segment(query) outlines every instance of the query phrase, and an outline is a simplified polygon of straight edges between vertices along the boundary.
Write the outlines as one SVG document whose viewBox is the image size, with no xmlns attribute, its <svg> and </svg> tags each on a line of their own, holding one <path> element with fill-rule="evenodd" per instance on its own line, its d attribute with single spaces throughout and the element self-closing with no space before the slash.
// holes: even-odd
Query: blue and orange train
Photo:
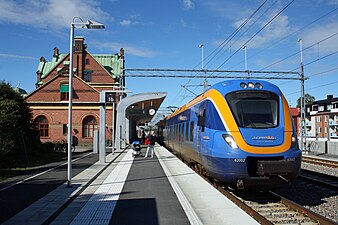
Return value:
<svg viewBox="0 0 338 225">
<path fill-rule="evenodd" d="M 165 118 L 165 126 L 163 130 L 163 138 L 164 144 L 180 155 L 183 159 L 193 166 L 205 172 L 210 176 L 231 186 L 240 189 L 251 187 L 269 187 L 294 180 L 298 175 L 301 164 L 301 151 L 299 150 L 296 132 L 286 99 L 278 87 L 268 82 L 249 79 L 245 80 L 231 80 L 218 83 L 212 86 L 203 93 L 182 107 L 172 114 Z"/>
</svg>

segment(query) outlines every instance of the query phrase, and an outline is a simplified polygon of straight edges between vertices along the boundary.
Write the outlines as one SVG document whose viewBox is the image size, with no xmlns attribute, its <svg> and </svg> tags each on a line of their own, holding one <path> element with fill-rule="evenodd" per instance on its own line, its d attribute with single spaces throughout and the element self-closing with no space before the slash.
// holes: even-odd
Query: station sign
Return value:
<svg viewBox="0 0 338 225">
<path fill-rule="evenodd" d="M 145 113 L 144 114 L 144 109 L 129 109 L 129 115 L 144 115 Z"/>
<path fill-rule="evenodd" d="M 116 93 L 112 92 L 106 92 L 105 95 L 105 102 L 108 103 L 114 103 L 115 101 Z"/>
</svg>

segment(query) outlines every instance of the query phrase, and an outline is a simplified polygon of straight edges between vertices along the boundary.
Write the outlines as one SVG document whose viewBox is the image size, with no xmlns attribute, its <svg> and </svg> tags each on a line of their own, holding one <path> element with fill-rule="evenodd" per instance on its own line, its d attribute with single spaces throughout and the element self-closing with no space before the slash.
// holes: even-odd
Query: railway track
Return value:
<svg viewBox="0 0 338 225">
<path fill-rule="evenodd" d="M 305 156 L 303 154 L 302 158 L 302 162 L 318 165 L 334 168 L 338 169 L 338 162 L 336 161 L 329 160 L 325 159 L 316 158 Z"/>
<path fill-rule="evenodd" d="M 204 171 L 200 168 L 192 167 L 192 169 L 226 196 L 255 219 L 261 224 L 294 224 L 301 225 L 299 224 L 314 225 L 327 225 L 338 224 L 334 221 L 319 214 L 305 207 L 290 200 L 286 197 L 284 197 L 280 194 L 270 191 L 233 191 L 229 190 L 222 184 L 206 176 Z M 312 179 L 307 179 L 307 182 L 312 182 L 312 186 L 314 183 L 315 177 L 312 173 Z M 323 185 L 323 182 L 315 181 L 316 185 Z M 186 161 L 182 160 L 184 162 L 189 166 L 191 166 Z M 304 188 L 303 183 L 299 184 Z M 325 183 L 328 183 L 327 179 Z M 330 186 L 332 188 L 336 188 L 331 186 Z"/>
<path fill-rule="evenodd" d="M 298 179 L 305 180 L 309 180 L 307 181 L 318 183 L 316 184 L 320 185 L 324 186 L 333 190 L 338 190 L 338 177 L 334 176 L 332 176 L 304 169 L 301 169 L 300 175 L 299 175 Z"/>
<path fill-rule="evenodd" d="M 213 183 L 214 186 L 223 194 L 233 201 L 237 205 L 245 211 L 255 219 L 261 224 L 294 224 L 301 225 L 299 224 L 314 225 L 328 225 L 337 224 L 336 222 L 312 211 L 307 208 L 300 205 L 274 192 L 270 191 L 230 191 L 223 187 L 217 184 Z"/>
</svg>

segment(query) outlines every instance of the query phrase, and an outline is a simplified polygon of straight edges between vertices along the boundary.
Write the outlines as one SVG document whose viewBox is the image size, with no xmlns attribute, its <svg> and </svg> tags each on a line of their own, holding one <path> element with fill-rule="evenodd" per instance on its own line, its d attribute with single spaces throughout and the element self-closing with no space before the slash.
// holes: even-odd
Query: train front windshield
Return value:
<svg viewBox="0 0 338 225">
<path fill-rule="evenodd" d="M 270 92 L 262 91 L 239 91 L 237 92 L 233 92 L 226 95 L 226 99 L 228 103 L 236 121 L 238 126 L 244 128 L 270 128 L 278 126 L 279 116 L 279 99 L 278 95 Z"/>
</svg>

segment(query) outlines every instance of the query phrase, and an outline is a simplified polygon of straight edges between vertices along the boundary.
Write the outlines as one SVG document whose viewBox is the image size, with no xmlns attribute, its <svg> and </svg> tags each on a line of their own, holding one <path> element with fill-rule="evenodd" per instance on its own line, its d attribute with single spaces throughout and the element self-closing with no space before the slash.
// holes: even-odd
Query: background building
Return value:
<svg viewBox="0 0 338 225">
<path fill-rule="evenodd" d="M 89 54 L 83 37 L 75 37 L 74 56 L 73 100 L 73 133 L 80 143 L 92 143 L 93 134 L 99 123 L 99 109 L 100 91 L 105 90 L 119 90 L 126 85 L 123 74 L 124 68 L 124 51 L 121 47 L 120 54 Z M 25 98 L 25 99 L 33 114 L 33 118 L 36 125 L 40 131 L 40 138 L 42 142 L 51 141 L 59 141 L 67 139 L 67 135 L 69 88 L 68 84 L 69 80 L 69 54 L 60 54 L 58 49 L 55 46 L 52 61 L 48 62 L 41 56 L 36 74 L 37 76 L 36 89 Z M 111 139 L 113 120 L 113 107 L 107 104 L 106 125 L 106 131 L 107 139 Z M 120 99 L 118 92 L 114 97 L 116 102 Z"/>
<path fill-rule="evenodd" d="M 305 120 L 306 134 L 307 137 L 324 138 L 338 138 L 338 98 L 334 98 L 333 95 L 328 95 L 326 99 L 320 100 L 314 102 L 310 105 L 306 105 L 305 112 L 306 116 Z M 300 128 L 300 120 L 298 120 L 298 125 Z"/>
</svg>

